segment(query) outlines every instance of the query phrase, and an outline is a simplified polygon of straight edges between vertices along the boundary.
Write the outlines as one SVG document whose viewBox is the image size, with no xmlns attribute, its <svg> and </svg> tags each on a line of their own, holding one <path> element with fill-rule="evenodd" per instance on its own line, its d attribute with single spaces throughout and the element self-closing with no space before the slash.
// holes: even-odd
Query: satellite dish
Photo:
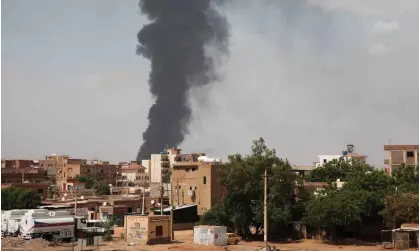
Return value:
<svg viewBox="0 0 419 251">
<path fill-rule="evenodd" d="M 62 197 L 61 200 L 64 201 L 65 201 L 65 197 Z"/>
<path fill-rule="evenodd" d="M 83 200 L 84 200 L 84 196 L 81 196 L 80 199 Z"/>
<path fill-rule="evenodd" d="M 103 202 L 103 206 L 106 206 L 108 204 L 105 202 Z"/>
<path fill-rule="evenodd" d="M 158 203 L 157 202 L 157 206 L 160 206 L 162 204 Z"/>
<path fill-rule="evenodd" d="M 112 187 L 114 185 L 110 184 L 109 183 L 109 187 Z"/>
<path fill-rule="evenodd" d="M 152 206 L 155 202 L 154 200 L 151 200 L 151 201 Z"/>
<path fill-rule="evenodd" d="M 65 194 L 62 196 L 66 197 L 67 195 L 67 193 L 63 193 Z"/>
</svg>

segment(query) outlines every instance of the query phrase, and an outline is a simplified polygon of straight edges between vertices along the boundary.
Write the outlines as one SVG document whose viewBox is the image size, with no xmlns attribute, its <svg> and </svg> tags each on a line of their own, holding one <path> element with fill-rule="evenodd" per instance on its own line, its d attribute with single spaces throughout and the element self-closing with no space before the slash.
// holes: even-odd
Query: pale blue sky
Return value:
<svg viewBox="0 0 419 251">
<path fill-rule="evenodd" d="M 288 157 L 294 164 L 309 164 L 316 159 L 316 154 L 338 154 L 347 143 L 354 143 L 358 152 L 367 154 L 372 162 L 380 167 L 384 156 L 383 147 L 390 137 L 393 143 L 419 143 L 419 136 L 417 111 L 419 104 L 419 1 L 306 0 L 282 1 L 264 0 L 258 1 L 245 0 L 234 2 L 223 9 L 230 21 L 231 29 L 230 55 L 218 64 L 224 78 L 211 88 L 192 92 L 192 102 L 195 113 L 190 135 L 181 147 L 188 151 L 206 151 L 213 156 L 225 156 L 230 153 L 248 151 L 252 140 L 261 136 L 283 157 Z M 148 108 L 152 101 L 147 86 L 149 62 L 135 55 L 136 35 L 146 21 L 139 13 L 137 0 L 2 0 L 2 157 L 39 158 L 51 153 L 68 154 L 74 157 L 109 159 L 114 162 L 133 159 L 142 142 L 142 132 L 146 128 Z M 207 102 L 196 102 L 205 96 Z"/>
</svg>

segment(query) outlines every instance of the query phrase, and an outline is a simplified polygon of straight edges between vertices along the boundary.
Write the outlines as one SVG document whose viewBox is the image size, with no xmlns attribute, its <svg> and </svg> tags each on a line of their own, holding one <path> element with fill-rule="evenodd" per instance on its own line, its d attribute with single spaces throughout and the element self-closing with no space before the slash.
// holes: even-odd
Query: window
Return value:
<svg viewBox="0 0 419 251">
<path fill-rule="evenodd" d="M 408 151 L 407 153 L 406 151 L 406 156 L 409 158 L 413 158 L 414 156 L 414 152 L 412 151 Z"/>
<path fill-rule="evenodd" d="M 189 172 L 189 168 L 185 168 L 187 169 L 184 171 Z"/>
<path fill-rule="evenodd" d="M 197 169 L 193 168 L 192 167 L 192 171 L 195 171 Z"/>
<path fill-rule="evenodd" d="M 206 176 L 203 176 L 203 184 L 206 184 Z"/>
<path fill-rule="evenodd" d="M 327 163 L 327 159 L 323 159 L 323 163 L 326 164 Z"/>
<path fill-rule="evenodd" d="M 132 207 L 128 207 L 128 211 L 127 209 L 128 213 L 132 213 L 133 211 Z"/>
<path fill-rule="evenodd" d="M 162 236 L 163 234 L 163 227 L 161 226 L 156 226 L 155 230 L 156 234 L 156 237 Z"/>
<path fill-rule="evenodd" d="M 192 187 L 190 186 L 189 190 L 192 190 Z"/>
</svg>

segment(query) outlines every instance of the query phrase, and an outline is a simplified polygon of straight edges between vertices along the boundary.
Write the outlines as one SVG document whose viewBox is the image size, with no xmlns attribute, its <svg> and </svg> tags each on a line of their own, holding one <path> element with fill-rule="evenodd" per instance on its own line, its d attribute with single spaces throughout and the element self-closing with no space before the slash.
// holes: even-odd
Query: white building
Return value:
<svg viewBox="0 0 419 251">
<path fill-rule="evenodd" d="M 162 182 L 162 177 L 163 175 L 168 173 L 172 167 L 176 157 L 180 155 L 181 149 L 174 148 L 170 148 L 165 151 L 158 154 L 151 154 L 151 156 L 150 160 L 142 160 L 142 163 L 145 168 L 146 172 L 148 172 L 150 176 L 150 182 L 153 183 L 158 183 Z"/>
<path fill-rule="evenodd" d="M 347 145 L 347 149 L 342 152 L 342 154 L 338 155 L 318 155 L 318 161 L 314 162 L 316 168 L 324 165 L 334 160 L 338 160 L 342 158 L 347 161 L 351 161 L 354 160 L 359 161 L 365 163 L 367 157 L 353 152 L 355 146 L 351 145 Z"/>
<path fill-rule="evenodd" d="M 118 181 L 122 182 L 122 184 L 127 184 L 131 182 L 135 183 L 136 186 L 147 187 L 149 186 L 150 181 L 149 174 L 145 172 L 145 168 L 141 165 L 139 165 L 137 161 L 131 161 L 129 164 L 127 163 L 122 164 L 120 170 L 119 169 L 120 174 L 120 178 Z"/>
</svg>

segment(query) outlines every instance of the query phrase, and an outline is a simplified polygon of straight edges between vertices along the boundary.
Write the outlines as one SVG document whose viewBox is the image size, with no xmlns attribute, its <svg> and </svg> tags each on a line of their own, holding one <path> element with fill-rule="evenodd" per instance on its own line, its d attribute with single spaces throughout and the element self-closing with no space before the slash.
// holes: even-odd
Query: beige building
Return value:
<svg viewBox="0 0 419 251">
<path fill-rule="evenodd" d="M 171 228 L 170 216 L 162 215 L 151 215 L 147 216 L 137 215 L 125 215 L 124 225 L 125 231 L 125 238 L 126 242 L 144 245 L 147 244 L 152 244 L 170 242 L 172 233 Z"/>
<path fill-rule="evenodd" d="M 384 151 L 388 152 L 388 159 L 385 159 L 384 162 L 386 170 L 390 175 L 395 168 L 399 167 L 404 164 L 409 165 L 418 165 L 419 163 L 419 145 L 385 145 L 384 147 Z"/>
<path fill-rule="evenodd" d="M 173 168 L 171 177 L 171 181 L 173 190 L 173 205 L 175 206 L 195 204 L 197 205 L 198 215 L 202 215 L 220 201 L 226 192 L 225 188 L 221 185 L 219 172 L 223 166 L 220 161 L 216 162 L 212 158 L 210 162 L 201 154 L 179 155 L 173 164 Z"/>
<path fill-rule="evenodd" d="M 136 161 L 132 161 L 129 163 L 120 163 L 120 168 L 118 172 L 118 180 L 119 184 L 124 185 L 128 185 L 129 182 L 135 183 L 135 186 L 148 187 L 150 183 L 149 176 L 149 174 L 145 172 L 145 167 L 141 165 Z"/>
<path fill-rule="evenodd" d="M 105 161 L 100 161 L 96 160 L 88 161 L 85 159 L 74 159 L 66 158 L 64 162 L 57 167 L 57 186 L 62 190 L 70 190 L 74 185 L 74 181 L 79 177 L 83 176 L 90 177 L 94 180 L 106 184 L 110 184 L 115 185 L 117 178 L 117 172 L 119 169 L 118 165 L 109 164 L 109 162 Z"/>
</svg>

